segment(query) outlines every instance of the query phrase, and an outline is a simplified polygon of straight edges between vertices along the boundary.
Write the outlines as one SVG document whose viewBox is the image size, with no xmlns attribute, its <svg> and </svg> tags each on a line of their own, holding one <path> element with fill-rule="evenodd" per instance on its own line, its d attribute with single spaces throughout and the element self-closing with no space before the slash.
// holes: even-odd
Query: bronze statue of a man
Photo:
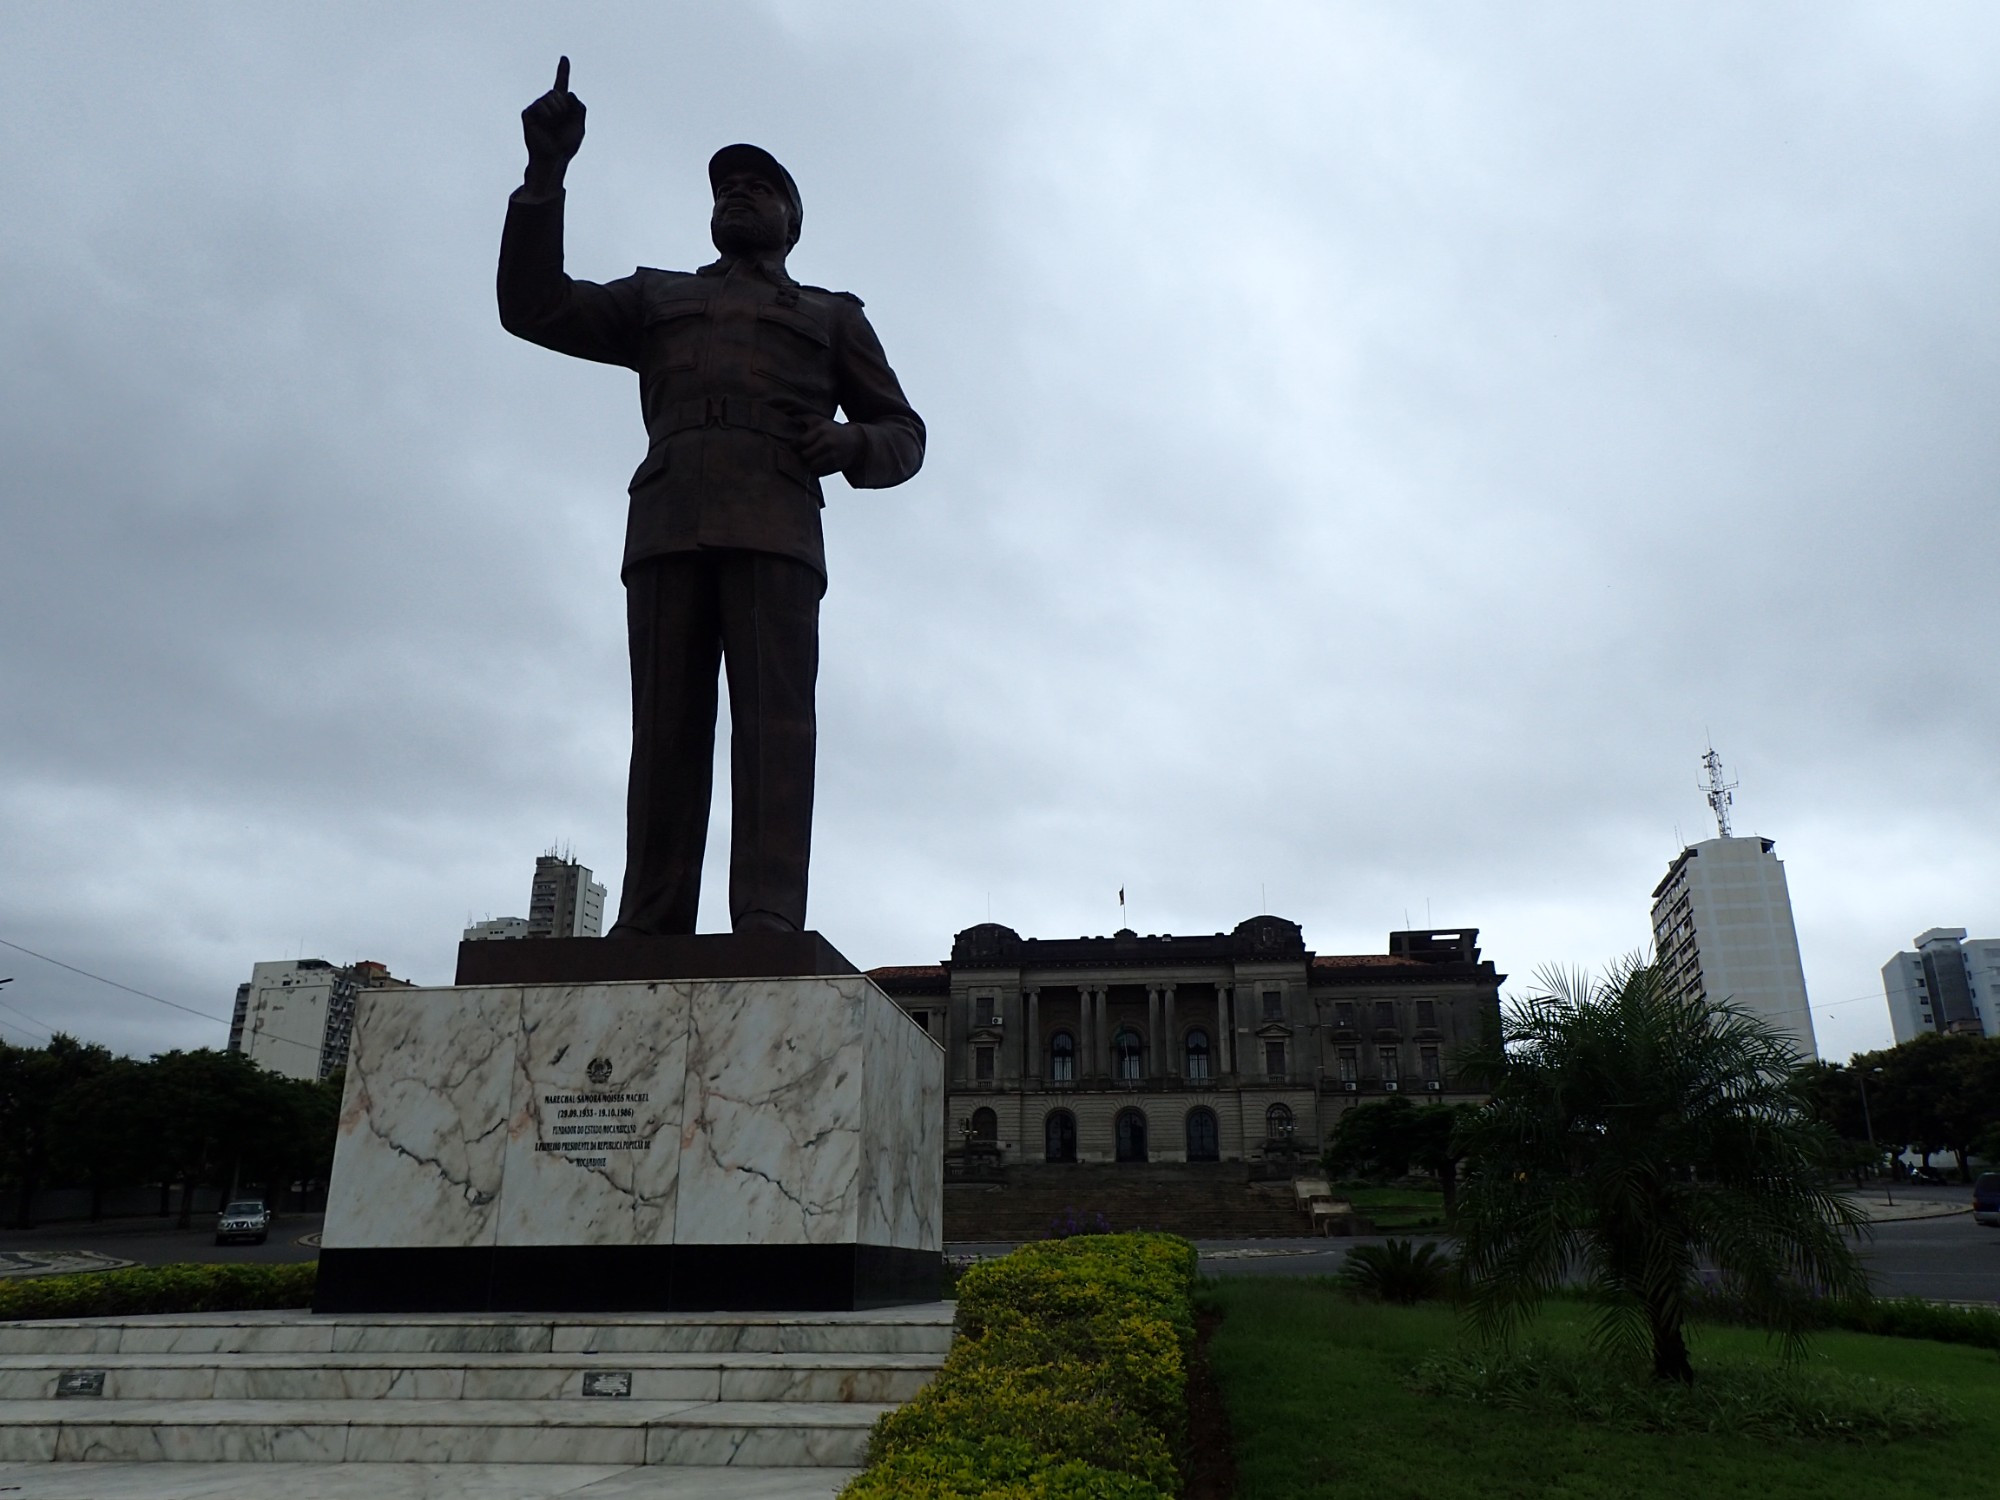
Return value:
<svg viewBox="0 0 2000 1500">
<path fill-rule="evenodd" d="M 855 487 L 891 487 L 913 476 L 923 461 L 926 428 L 903 394 L 857 297 L 796 283 L 785 268 L 803 220 L 801 199 L 789 172 L 762 148 L 728 145 L 709 161 L 716 260 L 691 274 L 643 268 L 605 285 L 569 278 L 563 268 L 563 177 L 584 136 L 585 106 L 568 89 L 569 60 L 560 60 L 554 88 L 522 112 L 529 165 L 509 205 L 497 274 L 500 321 L 509 332 L 555 351 L 636 370 L 650 448 L 632 479 L 624 556 L 634 727 L 628 798 L 627 866 L 614 936 L 693 933 L 709 811 L 719 665 L 727 669 L 731 712 L 732 845 L 728 902 L 735 931 L 804 929 L 814 772 L 818 606 L 825 587 L 820 478 L 839 471 Z"/>
</svg>

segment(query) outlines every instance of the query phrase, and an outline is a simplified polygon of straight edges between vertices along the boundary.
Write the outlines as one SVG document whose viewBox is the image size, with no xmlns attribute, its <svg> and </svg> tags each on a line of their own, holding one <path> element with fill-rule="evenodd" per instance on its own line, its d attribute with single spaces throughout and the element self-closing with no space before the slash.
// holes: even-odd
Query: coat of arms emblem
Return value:
<svg viewBox="0 0 2000 1500">
<path fill-rule="evenodd" d="M 590 1083 L 595 1086 L 601 1086 L 609 1080 L 614 1067 L 609 1059 L 602 1057 L 594 1057 L 587 1065 L 585 1070 Z"/>
</svg>

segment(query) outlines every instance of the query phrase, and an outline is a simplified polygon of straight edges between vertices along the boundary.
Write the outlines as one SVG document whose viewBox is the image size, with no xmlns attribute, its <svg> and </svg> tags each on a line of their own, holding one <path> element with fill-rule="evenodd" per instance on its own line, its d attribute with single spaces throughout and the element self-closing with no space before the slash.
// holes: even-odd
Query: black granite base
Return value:
<svg viewBox="0 0 2000 1500">
<path fill-rule="evenodd" d="M 941 1253 L 879 1246 L 693 1246 L 560 1246 L 538 1247 L 321 1249 L 313 1311 L 321 1314 L 396 1313 L 721 1311 L 726 1312 L 847 1311 L 934 1301 L 941 1291 Z"/>
<path fill-rule="evenodd" d="M 854 974 L 857 969 L 816 931 L 792 933 L 762 932 L 641 937 L 581 938 L 464 941 L 459 946 L 455 983 L 461 986 L 513 984 L 554 984 L 691 979 L 771 978 Z"/>
</svg>

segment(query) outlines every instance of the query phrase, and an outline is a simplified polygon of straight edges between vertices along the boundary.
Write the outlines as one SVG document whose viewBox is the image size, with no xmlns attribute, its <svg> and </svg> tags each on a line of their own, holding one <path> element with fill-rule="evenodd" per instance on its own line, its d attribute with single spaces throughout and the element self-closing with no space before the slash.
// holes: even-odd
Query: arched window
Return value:
<svg viewBox="0 0 2000 1500">
<path fill-rule="evenodd" d="M 1139 1035 L 1128 1027 L 1118 1031 L 1114 1039 L 1114 1056 L 1117 1079 L 1121 1081 L 1137 1081 L 1141 1078 L 1142 1062 L 1142 1047 Z"/>
<path fill-rule="evenodd" d="M 1045 1122 L 1045 1161 L 1050 1162 L 1074 1162 L 1076 1158 L 1076 1129 L 1073 1115 L 1063 1109 L 1049 1112 Z"/>
<path fill-rule="evenodd" d="M 971 1133 L 974 1139 L 982 1142 L 991 1143 L 997 1142 L 997 1116 L 993 1108 L 981 1107 L 973 1112 L 970 1118 Z"/>
<path fill-rule="evenodd" d="M 1057 1082 L 1069 1082 L 1075 1080 L 1075 1041 L 1073 1036 L 1065 1031 L 1056 1031 L 1051 1036 L 1049 1046 L 1049 1080 Z"/>
<path fill-rule="evenodd" d="M 1219 1161 L 1219 1139 L 1217 1119 L 1213 1111 L 1204 1107 L 1198 1107 L 1189 1111 L 1186 1120 L 1186 1155 L 1189 1162 Z"/>
<path fill-rule="evenodd" d="M 1294 1119 L 1292 1110 L 1287 1105 L 1281 1103 L 1271 1105 L 1266 1111 L 1266 1137 L 1271 1140 L 1285 1141 L 1291 1138 L 1294 1128 Z"/>
<path fill-rule="evenodd" d="M 1118 1113 L 1115 1123 L 1115 1152 L 1117 1162 L 1142 1163 L 1148 1161 L 1147 1140 L 1147 1120 L 1143 1112 L 1135 1108 L 1128 1108 Z"/>
<path fill-rule="evenodd" d="M 1187 1033 L 1185 1041 L 1185 1077 L 1192 1081 L 1204 1081 L 1211 1078 L 1210 1045 L 1209 1035 L 1204 1029 L 1194 1028 Z"/>
</svg>

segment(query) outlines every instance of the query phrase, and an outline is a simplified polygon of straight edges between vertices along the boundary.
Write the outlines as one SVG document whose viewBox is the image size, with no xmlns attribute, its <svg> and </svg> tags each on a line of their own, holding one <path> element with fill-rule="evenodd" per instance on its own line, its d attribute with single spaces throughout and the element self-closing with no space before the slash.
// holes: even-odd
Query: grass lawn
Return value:
<svg viewBox="0 0 2000 1500">
<path fill-rule="evenodd" d="M 1872 1444 L 1761 1443 L 1750 1439 L 1634 1433 L 1415 1396 L 1402 1377 L 1426 1352 L 1458 1342 L 1457 1317 L 1445 1307 L 1395 1308 L 1351 1302 L 1322 1281 L 1240 1277 L 1215 1283 L 1211 1293 L 1225 1314 L 1209 1354 L 1230 1417 L 1241 1500 L 1366 1497 L 1370 1500 L 1595 1500 L 1599 1497 L 1670 1497 L 1674 1500 L 1813 1500 L 1849 1496 L 1875 1500 L 1944 1500 L 2000 1493 L 2000 1357 L 1990 1350 L 1838 1332 L 1818 1335 L 1808 1356 L 1850 1373 L 1946 1391 L 1967 1420 L 1952 1436 Z M 1771 1348 L 1756 1331 L 1700 1326 L 1690 1332 L 1698 1372 L 1703 1355 L 1765 1356 Z M 1573 1305 L 1551 1305 L 1533 1327 L 1533 1337 L 1580 1338 L 1585 1312 Z"/>
<path fill-rule="evenodd" d="M 1372 1221 L 1378 1232 L 1392 1233 L 1443 1229 L 1443 1202 L 1440 1190 L 1411 1186 L 1361 1186 L 1335 1188 L 1334 1196 L 1352 1203 L 1356 1211 Z"/>
</svg>

